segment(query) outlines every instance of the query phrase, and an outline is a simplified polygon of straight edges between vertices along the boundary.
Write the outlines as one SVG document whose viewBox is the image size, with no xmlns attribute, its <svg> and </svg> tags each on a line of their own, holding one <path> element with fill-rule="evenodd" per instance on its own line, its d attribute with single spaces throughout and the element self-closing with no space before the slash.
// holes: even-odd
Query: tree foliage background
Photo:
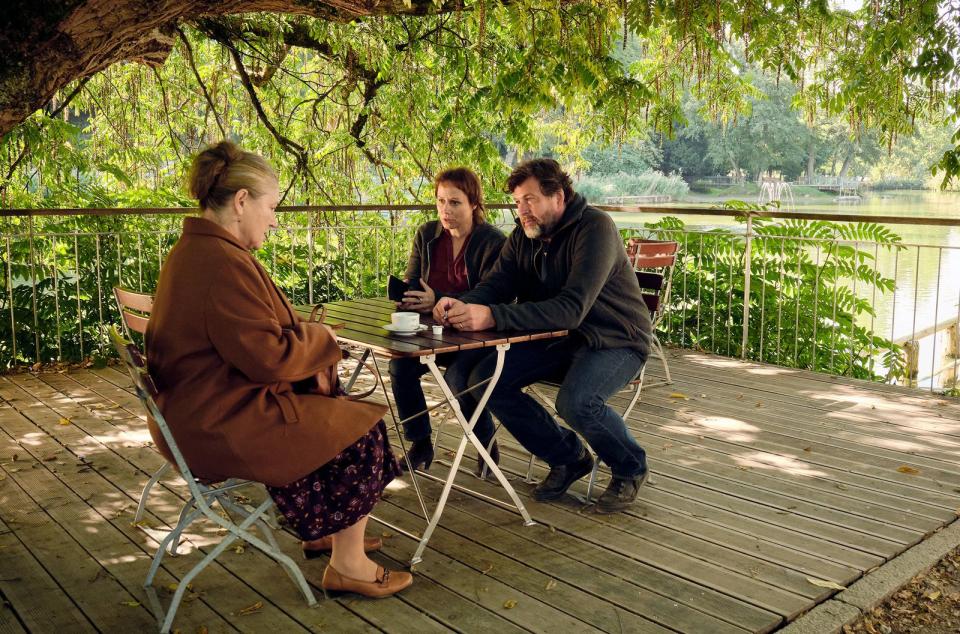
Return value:
<svg viewBox="0 0 960 634">
<path fill-rule="evenodd" d="M 461 9 L 428 16 L 375 17 L 342 24 L 307 17 L 270 14 L 212 17 L 178 25 L 172 52 L 160 68 L 123 63 L 69 85 L 54 101 L 0 139 L 0 205 L 11 207 L 145 207 L 191 205 L 181 187 L 188 160 L 203 145 L 229 136 L 276 164 L 287 204 L 430 202 L 430 177 L 450 164 L 468 164 L 481 174 L 489 197 L 503 200 L 500 185 L 512 162 L 546 147 L 570 169 L 615 169 L 625 155 L 632 170 L 677 156 L 675 140 L 691 140 L 686 154 L 752 171 L 773 169 L 792 174 L 803 169 L 803 158 L 827 155 L 809 139 L 835 138 L 860 148 L 886 149 L 927 122 L 942 123 L 957 109 L 957 6 L 952 2 L 872 0 L 856 11 L 832 10 L 826 0 L 718 1 L 610 0 L 467 0 Z M 145 249 L 161 253 L 169 237 L 153 223 L 156 241 L 123 246 L 124 238 L 148 230 L 138 219 L 103 218 L 82 222 L 62 218 L 30 225 L 31 240 L 7 243 L 6 287 L 15 289 L 2 308 L 24 337 L 13 360 L 46 359 L 61 353 L 37 340 L 60 327 L 60 308 L 75 305 L 81 357 L 84 328 L 95 329 L 105 311 L 102 290 L 137 268 L 138 281 L 153 277 L 150 261 L 133 254 Z M 372 290 L 375 273 L 396 260 L 346 264 L 347 249 L 374 250 L 378 241 L 355 244 L 336 227 L 368 220 L 318 217 L 310 221 L 331 228 L 329 270 L 295 271 L 302 246 L 281 240 L 260 256 L 277 263 L 287 289 L 302 289 L 311 276 L 339 268 L 352 282 L 322 298 Z M 792 112 L 792 123 L 761 161 L 755 147 L 773 140 L 767 123 L 784 119 Z M 947 177 L 960 172 L 960 161 L 948 147 L 939 164 Z M 60 229 L 77 233 L 74 247 L 42 234 Z M 60 301 L 55 310 L 32 312 L 37 297 Z M 6 219 L 8 235 L 24 231 L 26 219 Z M 112 248 L 98 236 L 118 235 Z M 104 260 L 116 266 L 89 268 Z M 613 145 L 618 160 L 603 152 Z M 386 227 L 395 219 L 379 216 Z"/>
</svg>

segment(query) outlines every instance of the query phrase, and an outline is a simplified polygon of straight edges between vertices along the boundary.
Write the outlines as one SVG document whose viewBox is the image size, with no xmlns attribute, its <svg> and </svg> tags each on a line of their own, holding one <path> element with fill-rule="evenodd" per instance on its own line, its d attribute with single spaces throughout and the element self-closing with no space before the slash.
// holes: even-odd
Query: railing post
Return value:
<svg viewBox="0 0 960 634">
<path fill-rule="evenodd" d="M 753 212 L 747 211 L 747 217 L 744 260 L 744 284 L 743 307 L 743 317 L 741 351 L 741 358 L 745 360 L 747 356 L 749 333 L 750 299 L 751 281 L 752 239 L 752 224 Z"/>
</svg>

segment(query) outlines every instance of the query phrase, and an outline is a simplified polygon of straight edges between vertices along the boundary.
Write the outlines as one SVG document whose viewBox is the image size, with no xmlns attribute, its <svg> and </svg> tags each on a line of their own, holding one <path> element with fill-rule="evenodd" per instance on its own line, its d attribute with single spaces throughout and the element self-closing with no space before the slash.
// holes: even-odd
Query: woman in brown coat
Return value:
<svg viewBox="0 0 960 634">
<path fill-rule="evenodd" d="M 235 476 L 264 483 L 280 510 L 304 540 L 304 552 L 309 558 L 321 551 L 332 551 L 322 582 L 324 589 L 350 591 L 369 596 L 388 596 L 412 584 L 412 576 L 405 572 L 387 572 L 364 554 L 380 547 L 380 539 L 363 539 L 368 514 L 399 469 L 388 444 L 382 406 L 340 399 L 316 393 L 295 393 L 294 384 L 317 376 L 321 392 L 331 393 L 330 381 L 341 354 L 334 335 L 325 325 L 303 322 L 250 251 L 261 246 L 269 229 L 276 226 L 278 178 L 264 159 L 225 141 L 198 154 L 190 174 L 190 188 L 202 211 L 200 217 L 185 218 L 183 233 L 162 267 L 146 339 L 150 369 L 160 392 L 158 403 L 188 464 L 198 477 L 216 481 Z M 157 434 L 153 434 L 159 448 L 166 449 Z"/>
</svg>

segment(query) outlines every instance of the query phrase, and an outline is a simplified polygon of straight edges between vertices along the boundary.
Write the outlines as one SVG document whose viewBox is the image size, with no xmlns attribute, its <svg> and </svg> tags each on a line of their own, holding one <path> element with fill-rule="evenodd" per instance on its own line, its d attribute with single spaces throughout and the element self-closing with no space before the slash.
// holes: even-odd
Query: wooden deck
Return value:
<svg viewBox="0 0 960 634">
<path fill-rule="evenodd" d="M 846 585 L 955 519 L 960 502 L 960 405 L 912 391 L 686 352 L 673 354 L 674 385 L 646 391 L 629 424 L 649 453 L 653 476 L 632 512 L 614 516 L 595 516 L 573 499 L 542 505 L 528 498 L 532 487 L 517 476 L 516 486 L 539 525 L 525 528 L 514 513 L 456 491 L 416 575 L 415 585 L 397 598 L 379 601 L 342 597 L 309 610 L 280 568 L 252 549 L 228 551 L 196 580 L 173 625 L 182 632 L 210 631 L 461 631 L 764 632 L 776 629 L 834 593 L 823 582 Z M 149 473 L 160 465 L 124 374 L 110 369 L 0 376 L 0 632 L 148 631 L 155 627 L 141 584 L 158 541 L 175 520 L 186 488 L 172 477 L 151 496 L 146 526 L 132 526 L 136 501 Z M 172 585 L 218 537 L 212 527 L 202 525 L 190 534 L 184 556 L 166 559 L 156 586 Z M 398 486 L 377 507 L 378 516 L 414 531 L 421 527 L 411 487 Z M 415 542 L 373 522 L 372 529 L 386 538 L 379 561 L 398 568 L 412 553 Z M 503 466 L 517 474 L 526 470 L 526 456 L 503 434 Z M 464 473 L 458 481 L 496 495 L 498 488 Z M 324 560 L 302 563 L 309 580 L 318 584 Z M 293 555 L 299 547 L 292 535 L 282 534 L 281 544 Z M 440 486 L 425 481 L 426 494 L 435 499 Z M 446 435 L 445 450 L 455 441 Z"/>
</svg>

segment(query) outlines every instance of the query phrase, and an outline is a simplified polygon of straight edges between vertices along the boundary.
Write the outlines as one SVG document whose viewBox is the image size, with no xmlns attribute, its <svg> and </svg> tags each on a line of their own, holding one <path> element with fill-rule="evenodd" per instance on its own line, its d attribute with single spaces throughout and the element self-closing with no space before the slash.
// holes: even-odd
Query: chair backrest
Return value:
<svg viewBox="0 0 960 634">
<path fill-rule="evenodd" d="M 643 269 L 667 267 L 672 267 L 675 263 L 679 244 L 675 241 L 663 241 L 635 238 L 630 238 L 626 246 L 628 256 L 635 269 Z"/>
<path fill-rule="evenodd" d="M 146 359 L 134 342 L 122 336 L 115 326 L 111 326 L 109 330 L 110 337 L 133 382 L 138 397 L 147 413 L 153 420 L 165 441 L 177 468 L 193 494 L 198 505 L 205 505 L 203 496 L 196 484 L 196 480 L 189 468 L 166 422 L 155 401 L 158 391 L 147 367 Z"/>
<path fill-rule="evenodd" d="M 663 307 L 668 303 L 670 291 L 673 266 L 675 265 L 679 244 L 675 241 L 663 241 L 635 238 L 631 238 L 626 245 L 628 258 L 634 266 L 638 282 L 642 292 L 643 299 L 651 314 L 654 328 L 662 316 Z"/>
<path fill-rule="evenodd" d="M 153 295 L 134 291 L 120 287 L 114 287 L 113 291 L 115 299 L 123 321 L 124 334 L 129 338 L 132 332 L 144 334 L 152 311 L 153 303 Z"/>
</svg>

